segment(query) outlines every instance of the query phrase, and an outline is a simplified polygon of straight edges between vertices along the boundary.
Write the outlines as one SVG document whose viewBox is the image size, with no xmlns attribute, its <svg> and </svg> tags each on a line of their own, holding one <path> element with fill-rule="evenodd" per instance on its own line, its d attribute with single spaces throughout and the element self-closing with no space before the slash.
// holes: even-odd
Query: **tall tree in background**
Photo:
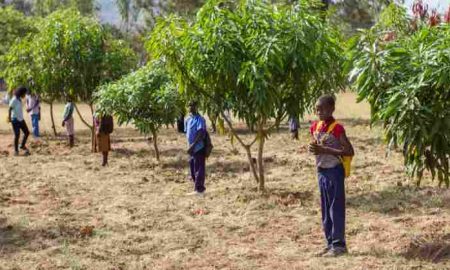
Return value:
<svg viewBox="0 0 450 270">
<path fill-rule="evenodd" d="M 118 8 L 120 16 L 121 16 L 124 27 L 126 32 L 128 32 L 130 29 L 130 23 L 132 8 L 132 0 L 116 0 L 115 2 Z"/>
<path fill-rule="evenodd" d="M 33 9 L 32 7 L 33 14 L 40 16 L 45 16 L 61 8 L 75 8 L 80 11 L 84 15 L 92 15 L 96 11 L 95 0 L 35 0 L 33 4 Z"/>
<path fill-rule="evenodd" d="M 0 57 L 6 54 L 12 45 L 25 37 L 30 33 L 37 31 L 35 26 L 33 20 L 25 16 L 20 12 L 16 10 L 11 7 L 7 7 L 3 8 L 0 8 Z M 3 72 L 4 66 L 0 58 L 0 78 L 4 76 Z"/>
<path fill-rule="evenodd" d="M 136 59 L 134 53 L 126 42 L 115 39 L 93 18 L 83 16 L 75 9 L 57 11 L 48 16 L 38 26 L 38 32 L 21 41 L 5 57 L 5 70 L 6 78 L 9 82 L 17 84 L 28 84 L 30 77 L 39 93 L 50 103 L 68 95 L 73 97 L 78 101 L 86 103 L 92 108 L 93 102 L 93 95 L 99 86 L 114 80 L 131 71 L 136 65 Z M 77 108 L 78 113 L 83 123 L 92 130 L 91 120 L 83 118 Z"/>
</svg>

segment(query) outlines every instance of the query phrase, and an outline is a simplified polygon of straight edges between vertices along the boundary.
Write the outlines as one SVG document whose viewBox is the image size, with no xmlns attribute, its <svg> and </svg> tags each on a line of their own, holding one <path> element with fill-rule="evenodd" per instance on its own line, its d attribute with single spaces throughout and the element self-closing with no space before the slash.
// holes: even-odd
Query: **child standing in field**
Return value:
<svg viewBox="0 0 450 270">
<path fill-rule="evenodd" d="M 62 126 L 66 128 L 67 133 L 69 141 L 69 146 L 72 148 L 74 145 L 74 122 L 73 115 L 75 107 L 75 106 L 70 97 L 67 97 L 66 102 L 68 103 L 66 103 L 63 115 L 63 119 Z"/>
<path fill-rule="evenodd" d="M 329 257 L 335 257 L 347 253 L 345 234 L 345 172 L 342 160 L 342 156 L 353 156 L 354 152 L 353 147 L 347 137 L 343 126 L 337 123 L 333 116 L 335 108 L 335 99 L 331 96 L 327 95 L 319 98 L 315 109 L 320 121 L 313 123 L 310 130 L 313 142 L 309 146 L 309 152 L 316 156 L 316 162 L 321 199 L 322 222 L 327 244 L 326 248 L 317 255 Z"/>
<path fill-rule="evenodd" d="M 190 156 L 190 171 L 193 182 L 194 182 L 195 192 L 198 195 L 203 195 L 205 191 L 205 173 L 206 151 L 205 139 L 207 135 L 206 122 L 204 118 L 198 113 L 197 106 L 197 102 L 190 102 L 189 105 L 190 115 L 186 121 L 185 125 L 185 132 L 187 137 L 188 143 L 188 149 L 187 151 Z"/>
<path fill-rule="evenodd" d="M 27 92 L 27 88 L 21 86 L 15 90 L 13 98 L 9 101 L 8 121 L 12 123 L 14 134 L 14 155 L 17 156 L 19 155 L 19 148 L 24 151 L 25 155 L 29 155 L 29 151 L 26 146 L 26 143 L 29 135 L 29 131 L 26 122 L 24 121 L 22 103 L 21 99 L 24 98 Z M 20 130 L 23 132 L 23 137 L 22 142 L 19 147 Z"/>
<path fill-rule="evenodd" d="M 26 108 L 28 113 L 30 114 L 32 126 L 32 132 L 34 137 L 37 138 L 40 136 L 39 128 L 40 114 L 40 101 L 38 96 L 34 93 L 32 93 L 29 89 L 26 98 Z"/>
<path fill-rule="evenodd" d="M 298 140 L 299 138 L 299 131 L 298 133 L 299 125 L 299 120 L 298 116 L 292 115 L 289 118 L 288 123 L 289 121 L 289 127 L 291 135 L 291 138 L 294 140 Z"/>
<path fill-rule="evenodd" d="M 108 154 L 111 149 L 110 135 L 113 131 L 113 117 L 108 115 L 102 116 L 96 113 L 94 116 L 94 124 L 95 134 L 93 140 L 93 146 L 94 152 L 101 152 L 103 157 L 102 166 L 108 166 Z"/>
</svg>

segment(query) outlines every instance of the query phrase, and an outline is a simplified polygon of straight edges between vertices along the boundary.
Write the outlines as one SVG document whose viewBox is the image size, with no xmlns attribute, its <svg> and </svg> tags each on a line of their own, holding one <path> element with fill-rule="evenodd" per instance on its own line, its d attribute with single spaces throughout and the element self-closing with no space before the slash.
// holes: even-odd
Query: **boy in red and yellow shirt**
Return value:
<svg viewBox="0 0 450 270">
<path fill-rule="evenodd" d="M 344 127 L 336 122 L 333 116 L 335 108 L 335 100 L 333 96 L 326 95 L 319 98 L 315 109 L 316 113 L 320 120 L 313 123 L 310 130 L 313 141 L 309 146 L 309 152 L 316 156 L 316 162 L 321 199 L 322 222 L 327 244 L 326 248 L 318 254 L 321 256 L 334 257 L 347 253 L 345 237 L 345 172 L 342 160 L 342 156 L 353 156 L 354 152 L 353 148 L 346 135 Z"/>
</svg>

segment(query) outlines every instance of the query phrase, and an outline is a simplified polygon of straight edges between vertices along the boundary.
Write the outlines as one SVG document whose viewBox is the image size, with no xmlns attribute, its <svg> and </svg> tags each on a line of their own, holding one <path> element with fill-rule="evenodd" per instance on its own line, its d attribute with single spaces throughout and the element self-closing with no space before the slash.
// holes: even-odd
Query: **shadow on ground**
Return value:
<svg viewBox="0 0 450 270">
<path fill-rule="evenodd" d="M 375 212 L 395 216 L 408 211 L 415 211 L 421 208 L 432 209 L 430 208 L 443 209 L 450 209 L 450 190 L 437 188 L 420 188 L 409 186 L 392 186 L 380 191 L 373 191 L 356 195 L 350 196 L 347 199 L 347 206 L 349 207 L 361 209 L 365 211 Z"/>
<path fill-rule="evenodd" d="M 31 251 L 38 251 L 52 246 L 59 245 L 62 240 L 74 242 L 91 237 L 95 235 L 94 226 L 87 226 L 79 228 L 78 227 L 74 227 L 65 223 L 60 223 L 54 226 L 46 228 L 29 228 L 25 225 L 17 224 L 8 224 L 6 219 L 0 219 L 0 245 L 1 249 L 0 256 L 7 256 L 12 253 L 19 252 L 24 249 Z"/>
</svg>

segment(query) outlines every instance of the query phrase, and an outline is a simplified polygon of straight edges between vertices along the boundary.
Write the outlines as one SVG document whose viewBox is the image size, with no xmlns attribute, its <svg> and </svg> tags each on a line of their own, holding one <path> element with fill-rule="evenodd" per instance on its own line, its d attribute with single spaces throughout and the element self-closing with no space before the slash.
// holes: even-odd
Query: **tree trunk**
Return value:
<svg viewBox="0 0 450 270">
<path fill-rule="evenodd" d="M 90 129 L 91 135 L 92 144 L 91 149 L 92 152 L 95 152 L 93 140 L 96 138 L 94 138 L 95 134 L 94 126 L 93 125 L 89 125 L 87 121 L 84 119 L 75 103 L 74 105 L 76 110 L 76 111 L 79 117 L 83 124 L 84 124 Z M 91 103 L 90 105 L 91 113 L 92 115 L 91 118 L 93 122 L 93 109 Z"/>
<path fill-rule="evenodd" d="M 258 164 L 259 182 L 259 186 L 258 188 L 261 193 L 265 190 L 265 179 L 264 170 L 263 153 L 265 140 L 265 136 L 263 128 L 263 124 L 260 124 L 258 128 L 258 142 L 259 140 L 258 147 Z"/>
<path fill-rule="evenodd" d="M 152 131 L 153 140 L 153 144 L 155 152 L 156 160 L 159 161 L 160 161 L 160 154 L 157 142 L 157 137 L 158 139 L 157 133 L 156 131 Z"/>
<path fill-rule="evenodd" d="M 251 171 L 252 171 L 254 178 L 257 184 L 258 182 L 259 184 L 259 179 L 257 171 L 255 165 L 254 159 L 252 157 L 251 152 L 251 148 L 248 146 L 243 147 L 245 148 Z"/>
<path fill-rule="evenodd" d="M 90 124 L 84 119 L 79 110 L 77 105 L 76 104 L 74 105 L 77 113 L 80 119 L 83 123 L 84 124 L 93 132 L 93 127 L 92 125 L 88 125 Z M 93 114 L 92 117 L 93 119 Z M 92 111 L 91 112 L 92 114 Z"/>
<path fill-rule="evenodd" d="M 53 103 L 54 102 L 49 102 L 50 108 L 50 112 L 52 127 L 52 129 L 54 133 L 55 138 L 57 136 L 57 132 L 54 118 Z"/>
</svg>

